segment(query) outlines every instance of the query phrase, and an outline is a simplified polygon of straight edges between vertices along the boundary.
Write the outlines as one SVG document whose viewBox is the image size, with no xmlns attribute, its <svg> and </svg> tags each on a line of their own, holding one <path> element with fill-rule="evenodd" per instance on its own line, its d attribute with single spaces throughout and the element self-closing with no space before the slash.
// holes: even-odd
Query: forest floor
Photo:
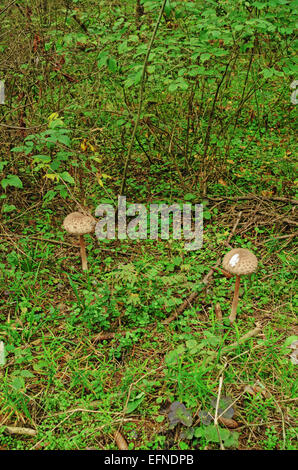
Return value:
<svg viewBox="0 0 298 470">
<path fill-rule="evenodd" d="M 226 163 L 207 161 L 210 171 L 207 190 L 202 196 L 195 171 L 191 174 L 181 155 L 174 156 L 155 148 L 151 139 L 166 139 L 159 129 L 142 122 L 139 137 L 143 142 L 133 152 L 126 193 L 128 201 L 142 203 L 202 203 L 204 210 L 204 241 L 201 250 L 186 251 L 182 240 L 98 240 L 94 234 L 86 236 L 89 271 L 82 272 L 77 239 L 64 231 L 62 224 L 66 214 L 78 209 L 78 202 L 93 213 L 98 203 L 116 201 L 131 128 L 106 134 L 110 125 L 96 122 L 97 97 L 91 110 L 83 102 L 94 97 L 88 82 L 78 105 L 77 84 L 68 77 L 82 73 L 67 62 L 68 66 L 61 76 L 61 66 L 46 72 L 49 81 L 66 83 L 61 96 L 58 88 L 41 89 L 48 96 L 27 114 L 27 129 L 20 114 L 15 122 L 9 113 L 0 121 L 4 155 L 9 155 L 0 168 L 3 192 L 0 225 L 0 345 L 6 354 L 0 353 L 0 449 L 70 450 L 85 449 L 164 449 L 295 449 L 297 442 L 297 389 L 295 355 L 298 337 L 297 318 L 297 285 L 295 275 L 297 214 L 297 192 L 293 183 L 295 143 L 290 104 L 278 103 L 268 123 L 260 125 L 256 115 L 239 119 L 231 153 Z M 47 159 L 32 160 L 32 155 L 45 153 L 37 146 L 33 151 L 10 151 L 32 137 L 29 133 L 47 130 L 49 116 L 72 131 L 72 144 L 60 133 L 62 153 L 71 149 L 74 163 L 64 168 L 63 182 L 47 176 Z M 257 273 L 241 280 L 237 320 L 233 325 L 228 320 L 236 280 L 220 270 L 222 257 L 232 247 L 248 248 L 256 254 L 259 263 Z M 76 34 L 76 49 L 68 42 L 69 55 L 91 68 L 89 58 L 83 59 L 81 30 L 77 20 L 68 24 L 68 34 Z M 102 109 L 105 113 L 124 112 L 119 96 L 108 95 Z M 43 33 L 53 40 L 52 24 Z M 40 32 L 35 47 L 43 43 Z M 29 83 L 24 96 L 31 97 Z M 167 98 L 160 96 L 162 108 Z M 24 106 L 31 106 L 29 97 Z"/>
</svg>

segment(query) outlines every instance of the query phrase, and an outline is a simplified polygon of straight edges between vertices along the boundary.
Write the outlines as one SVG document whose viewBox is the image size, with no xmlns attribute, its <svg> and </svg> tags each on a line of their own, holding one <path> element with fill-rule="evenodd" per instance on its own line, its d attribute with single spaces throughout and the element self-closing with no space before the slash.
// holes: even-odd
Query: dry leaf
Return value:
<svg viewBox="0 0 298 470">
<path fill-rule="evenodd" d="M 115 435 L 114 433 L 114 438 L 117 445 L 120 451 L 121 450 L 128 450 L 128 446 L 126 441 L 122 435 L 119 431 L 116 431 Z"/>
<path fill-rule="evenodd" d="M 235 420 L 227 418 L 221 417 L 219 419 L 220 424 L 221 423 L 228 428 L 233 429 L 237 428 L 239 426 L 237 422 Z"/>
<path fill-rule="evenodd" d="M 251 386 L 245 386 L 244 391 L 252 395 L 255 395 L 260 394 L 265 398 L 269 398 L 270 396 L 269 392 L 268 392 L 262 384 L 258 381 L 253 385 Z"/>
</svg>

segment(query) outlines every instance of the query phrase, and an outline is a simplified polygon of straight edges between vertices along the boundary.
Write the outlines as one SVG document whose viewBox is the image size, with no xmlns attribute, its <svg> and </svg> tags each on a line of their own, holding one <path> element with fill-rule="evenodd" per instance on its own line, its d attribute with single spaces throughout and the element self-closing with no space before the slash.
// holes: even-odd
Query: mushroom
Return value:
<svg viewBox="0 0 298 470">
<path fill-rule="evenodd" d="M 96 224 L 96 220 L 91 216 L 83 214 L 79 212 L 73 212 L 68 215 L 64 220 L 63 225 L 64 229 L 69 233 L 75 235 L 79 235 L 80 245 L 80 250 L 82 262 L 82 267 L 83 271 L 87 271 L 87 263 L 85 241 L 83 235 L 89 233 L 93 232 Z"/>
<path fill-rule="evenodd" d="M 231 313 L 229 317 L 231 323 L 235 322 L 237 309 L 239 295 L 240 277 L 242 275 L 247 275 L 251 274 L 257 270 L 258 261 L 256 257 L 250 250 L 242 248 L 237 248 L 230 251 L 224 256 L 222 264 L 223 268 L 228 272 L 236 276 L 236 281 Z"/>
</svg>

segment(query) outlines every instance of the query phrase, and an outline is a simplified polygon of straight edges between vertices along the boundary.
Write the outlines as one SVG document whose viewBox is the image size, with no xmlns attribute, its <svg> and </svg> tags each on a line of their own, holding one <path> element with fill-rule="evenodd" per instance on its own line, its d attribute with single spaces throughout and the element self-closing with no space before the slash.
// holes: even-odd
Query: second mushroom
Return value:
<svg viewBox="0 0 298 470">
<path fill-rule="evenodd" d="M 96 220 L 91 216 L 83 214 L 79 212 L 73 212 L 67 216 L 64 220 L 63 225 L 64 229 L 69 233 L 75 235 L 79 235 L 80 247 L 81 256 L 82 262 L 82 268 L 85 272 L 88 268 L 87 264 L 86 249 L 85 244 L 84 235 L 93 232 L 96 224 Z"/>
<path fill-rule="evenodd" d="M 243 275 L 249 275 L 256 271 L 258 263 L 258 261 L 256 257 L 250 250 L 242 248 L 233 249 L 224 256 L 222 265 L 225 270 L 230 273 L 236 276 L 235 288 L 233 301 L 231 313 L 229 317 L 231 323 L 235 321 L 237 312 L 237 308 L 239 296 L 240 276 Z"/>
</svg>

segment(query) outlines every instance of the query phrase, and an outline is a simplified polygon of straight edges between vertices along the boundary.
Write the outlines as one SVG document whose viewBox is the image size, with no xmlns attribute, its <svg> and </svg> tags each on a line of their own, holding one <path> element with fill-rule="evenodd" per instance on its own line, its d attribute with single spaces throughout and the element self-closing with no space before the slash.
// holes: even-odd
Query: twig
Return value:
<svg viewBox="0 0 298 470">
<path fill-rule="evenodd" d="M 127 331 L 118 331 L 116 332 L 108 332 L 104 333 L 102 332 L 98 334 L 94 337 L 93 338 L 93 342 L 97 342 L 106 340 L 113 339 L 117 333 L 118 336 L 118 334 L 122 335 L 126 335 Z"/>
<path fill-rule="evenodd" d="M 5 12 L 9 7 L 10 9 L 10 5 L 11 6 L 17 1 L 15 0 L 14 0 L 8 4 L 5 8 L 0 11 L 0 15 Z"/>
<path fill-rule="evenodd" d="M 223 381 L 223 376 L 221 376 L 219 380 L 219 383 L 218 392 L 216 406 L 214 420 L 214 424 L 216 428 L 218 435 L 220 443 L 220 448 L 221 450 L 225 450 L 220 434 L 219 428 L 218 425 L 218 415 L 219 407 L 221 392 Z"/>
<path fill-rule="evenodd" d="M 218 197 L 206 196 L 205 198 L 212 201 L 233 200 L 231 201 L 246 200 L 252 200 L 257 199 L 265 201 L 275 201 L 279 202 L 290 203 L 294 205 L 298 205 L 298 200 L 292 199 L 290 198 L 273 196 L 271 197 L 265 197 L 257 195 L 249 194 L 250 195 L 240 196 L 224 196 Z"/>
</svg>

